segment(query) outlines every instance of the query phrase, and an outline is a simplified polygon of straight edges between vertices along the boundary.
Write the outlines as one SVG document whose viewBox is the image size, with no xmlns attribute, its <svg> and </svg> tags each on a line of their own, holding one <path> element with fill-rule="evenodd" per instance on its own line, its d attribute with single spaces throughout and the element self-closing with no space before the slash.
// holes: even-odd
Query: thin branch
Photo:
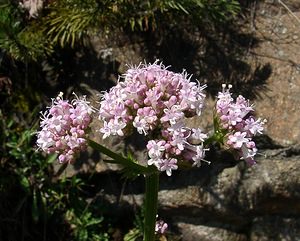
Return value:
<svg viewBox="0 0 300 241">
<path fill-rule="evenodd" d="M 277 1 L 292 15 L 300 24 L 300 19 L 293 13 L 287 5 L 280 0 Z"/>
</svg>

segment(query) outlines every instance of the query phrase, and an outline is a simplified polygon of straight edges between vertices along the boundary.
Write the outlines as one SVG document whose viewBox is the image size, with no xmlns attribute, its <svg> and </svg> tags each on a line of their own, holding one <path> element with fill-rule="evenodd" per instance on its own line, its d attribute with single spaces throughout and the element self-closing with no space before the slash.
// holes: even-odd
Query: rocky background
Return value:
<svg viewBox="0 0 300 241">
<path fill-rule="evenodd" d="M 159 216 L 169 223 L 171 232 L 176 234 L 173 240 L 230 240 L 234 241 L 291 240 L 300 240 L 300 119 L 300 2 L 296 0 L 276 1 L 254 1 L 247 6 L 248 12 L 238 25 L 243 31 L 238 33 L 233 25 L 216 35 L 208 35 L 201 29 L 192 30 L 183 27 L 171 26 L 167 33 L 153 33 L 146 36 L 126 36 L 93 38 L 93 53 L 83 50 L 70 58 L 82 64 L 78 72 L 85 74 L 76 77 L 83 81 L 76 86 L 92 94 L 92 99 L 96 104 L 100 90 L 106 90 L 117 81 L 117 74 L 126 71 L 125 63 L 137 64 L 141 61 L 153 61 L 157 58 L 163 60 L 165 65 L 172 65 L 171 69 L 180 71 L 184 68 L 202 82 L 207 84 L 208 99 L 206 109 L 200 123 L 193 123 L 207 129 L 211 127 L 211 115 L 214 98 L 222 83 L 231 83 L 235 92 L 240 93 L 251 99 L 255 104 L 258 115 L 268 120 L 265 134 L 257 139 L 260 154 L 254 167 L 247 167 L 244 162 L 237 162 L 229 154 L 215 150 L 206 158 L 212 161 L 211 165 L 204 165 L 198 169 L 176 172 L 171 177 L 161 176 L 159 199 Z M 78 162 L 69 172 L 70 176 L 79 171 L 96 170 L 94 177 L 100 185 L 91 190 L 96 193 L 100 203 L 107 206 L 107 214 L 118 217 L 121 221 L 133 219 L 133 213 L 143 202 L 143 178 L 131 182 L 123 181 L 117 167 L 96 161 L 102 158 L 96 153 L 92 153 L 88 162 Z M 116 139 L 103 143 L 118 151 L 132 151 L 140 160 L 144 159 L 143 144 L 139 136 L 124 141 Z M 110 80 L 102 83 L 98 81 L 99 76 Z M 94 140 L 102 141 L 96 132 Z M 97 64 L 101 59 L 101 65 Z"/>
</svg>

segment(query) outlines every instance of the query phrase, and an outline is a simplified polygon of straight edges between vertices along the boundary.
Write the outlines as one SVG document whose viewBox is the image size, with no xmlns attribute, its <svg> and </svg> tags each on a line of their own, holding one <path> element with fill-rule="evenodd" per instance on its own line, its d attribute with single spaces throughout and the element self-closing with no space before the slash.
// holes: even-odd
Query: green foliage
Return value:
<svg viewBox="0 0 300 241">
<path fill-rule="evenodd" d="M 136 212 L 135 215 L 134 223 L 134 227 L 131 229 L 129 231 L 124 237 L 124 241 L 134 241 L 141 240 L 143 236 L 144 228 L 144 211 L 143 208 L 140 212 Z"/>
<path fill-rule="evenodd" d="M 44 56 L 52 52 L 52 47 L 37 24 L 35 21 L 29 22 L 23 19 L 22 13 L 18 7 L 11 4 L 0 4 L 0 48 L 4 49 L 13 58 L 24 62 L 32 60 L 36 61 L 39 57 Z"/>
<path fill-rule="evenodd" d="M 168 15 L 171 22 L 178 23 L 183 20 L 182 15 L 186 20 L 190 19 L 196 24 L 204 24 L 202 23 L 211 24 L 217 24 L 228 20 L 234 17 L 240 10 L 238 1 L 234 0 L 185 0 L 181 1 L 167 0 L 162 1 L 154 1 L 156 6 L 157 7 L 153 9 L 158 9 L 160 13 L 163 13 L 164 15 Z"/>
<path fill-rule="evenodd" d="M 30 215 L 32 222 L 38 222 L 42 213 L 40 210 L 45 208 L 45 199 L 43 199 L 43 187 L 47 180 L 48 168 L 55 158 L 52 156 L 45 158 L 33 148 L 32 141 L 33 129 L 26 129 L 26 126 L 19 125 L 12 117 L 5 118 L 0 110 L 0 134 L 0 152 L 4 154 L 1 158 L 0 169 L 1 176 L 0 183 L 1 196 L 4 197 L 0 209 L 1 215 L 3 218 L 15 220 L 18 225 L 19 217 L 22 221 L 22 213 L 30 210 Z M 4 222 L 1 228 L 8 229 Z M 20 192 L 13 193 L 15 189 L 20 189 Z M 9 199 L 16 199 L 17 203 L 13 201 Z M 25 207 L 31 207 L 28 209 Z"/>
<path fill-rule="evenodd" d="M 133 225 L 133 228 L 128 231 L 125 235 L 124 237 L 124 241 L 138 241 L 143 240 L 144 226 L 144 218 L 145 208 L 144 208 L 137 212 L 135 212 L 135 217 Z M 164 241 L 171 240 L 175 241 L 174 237 L 171 237 L 173 236 L 168 234 L 167 238 L 165 235 L 159 235 L 157 234 L 155 238 L 155 240 L 160 241 Z"/>
<path fill-rule="evenodd" d="M 103 217 L 97 213 L 93 215 L 95 207 L 89 202 L 85 198 L 82 191 L 86 185 L 83 180 L 75 176 L 70 178 L 64 177 L 59 177 L 58 174 L 63 173 L 63 165 L 62 170 L 55 172 L 53 166 L 57 160 L 57 155 L 51 155 L 46 158 L 37 151 L 34 144 L 36 124 L 32 124 L 31 128 L 26 123 L 22 124 L 11 116 L 5 117 L 0 108 L 0 151 L 2 154 L 0 161 L 0 194 L 1 198 L 0 207 L 0 240 L 8 240 L 4 233 L 9 233 L 9 236 L 14 235 L 13 240 L 26 240 L 30 239 L 41 240 L 41 236 L 48 237 L 48 240 L 55 240 L 65 232 L 72 240 L 80 241 L 97 240 L 109 240 L 109 237 L 102 225 Z M 60 230 L 54 232 L 50 231 L 53 225 L 60 226 Z M 36 112 L 33 112 L 29 119 L 35 120 Z M 37 232 L 41 224 L 44 228 Z M 15 225 L 10 225 L 12 221 Z"/>
<path fill-rule="evenodd" d="M 110 236 L 106 233 L 99 233 L 99 229 L 97 229 L 97 227 L 101 227 L 101 223 L 103 222 L 103 217 L 93 217 L 92 213 L 87 210 L 84 210 L 81 214 L 77 215 L 75 211 L 73 209 L 66 211 L 66 220 L 71 224 L 71 228 L 73 231 L 74 237 L 76 241 L 108 241 Z"/>
<path fill-rule="evenodd" d="M 141 0 L 59 0 L 49 1 L 37 19 L 28 18 L 28 13 L 17 5 L 18 1 L 0 1 L 0 24 L 1 74 L 3 74 L 3 63 L 2 58 L 4 53 L 12 60 L 4 74 L 12 72 L 13 94 L 0 93 L 1 101 L 5 101 L 8 105 L 1 103 L 0 118 L 0 240 L 8 240 L 3 234 L 16 235 L 10 240 L 57 240 L 63 237 L 67 240 L 87 241 L 92 240 L 109 240 L 109 236 L 106 230 L 107 222 L 101 214 L 100 207 L 88 201 L 84 193 L 87 181 L 76 176 L 69 178 L 60 176 L 66 166 L 62 166 L 58 172 L 54 171 L 56 155 L 52 155 L 47 158 L 35 149 L 36 112 L 33 107 L 42 100 L 38 88 L 39 78 L 35 76 L 37 66 L 32 63 L 40 63 L 56 50 L 62 51 L 61 47 L 74 47 L 85 42 L 92 34 L 108 34 L 116 29 L 130 33 L 134 32 L 162 30 L 167 27 L 182 24 L 188 22 L 198 26 L 203 24 L 217 25 L 233 18 L 239 12 L 239 5 L 237 0 Z M 132 156 L 111 156 L 110 152 L 106 150 L 108 155 L 115 160 L 110 162 L 122 162 L 126 164 L 123 173 L 125 178 L 134 179 L 139 175 L 152 173 L 153 171 L 137 164 Z M 129 233 L 125 235 L 124 240 L 137 240 L 141 238 L 143 233 L 143 214 L 136 216 L 134 227 Z"/>
<path fill-rule="evenodd" d="M 239 10 L 239 2 L 235 0 L 185 0 L 181 1 L 167 0 L 145 0 L 141 1 L 123 0 L 118 0 L 116 1 L 104 1 L 106 9 L 108 9 L 108 13 L 106 13 L 105 19 L 110 22 L 103 23 L 107 26 L 112 26 L 111 23 L 118 27 L 126 27 L 130 26 L 131 30 L 138 31 L 153 30 L 162 26 L 165 24 L 180 24 L 185 16 L 185 20 L 190 19 L 199 24 L 210 21 L 217 23 L 228 20 L 229 19 L 236 15 Z"/>
<path fill-rule="evenodd" d="M 187 21 L 193 22 L 195 24 L 217 24 L 228 20 L 235 16 L 239 10 L 239 4 L 237 0 L 185 0 L 181 1 L 167 0 L 107 0 L 103 1 L 95 0 L 61 0 L 59 1 L 51 1 L 49 5 L 46 5 L 43 14 L 37 19 L 29 19 L 25 11 L 18 6 L 8 2 L 4 4 L 0 4 L 0 48 L 5 49 L 13 58 L 23 61 L 37 61 L 40 57 L 44 57 L 52 53 L 55 46 L 59 45 L 62 47 L 69 46 L 73 47 L 79 43 L 84 43 L 87 38 L 95 33 L 103 33 L 112 31 L 115 29 L 129 29 L 132 31 L 141 31 L 154 30 L 165 25 L 180 24 Z"/>
<path fill-rule="evenodd" d="M 98 21 L 99 13 L 97 5 L 97 1 L 91 0 L 80 1 L 76 0 L 73 1 L 66 0 L 54 2 L 49 8 L 49 13 L 43 20 L 43 25 L 44 31 L 53 44 L 58 44 L 63 47 L 67 45 L 74 47 L 76 42 L 82 42 L 87 35 L 89 30 L 93 28 Z"/>
</svg>

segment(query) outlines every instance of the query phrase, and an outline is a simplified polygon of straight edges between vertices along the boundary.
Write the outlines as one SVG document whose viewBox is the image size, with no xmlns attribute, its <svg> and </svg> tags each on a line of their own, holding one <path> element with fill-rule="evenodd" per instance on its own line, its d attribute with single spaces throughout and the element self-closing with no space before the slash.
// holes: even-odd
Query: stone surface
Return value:
<svg viewBox="0 0 300 241">
<path fill-rule="evenodd" d="M 205 241 L 212 241 L 210 240 L 217 241 L 233 240 L 240 241 L 247 241 L 247 239 L 246 235 L 236 233 L 223 229 L 214 227 L 198 225 L 194 225 L 181 222 L 177 223 L 176 224 L 176 225 L 182 234 L 181 236 L 182 240 L 189 241 L 194 241 L 198 240 Z"/>
<path fill-rule="evenodd" d="M 298 147 L 278 150 L 269 150 L 264 153 L 269 157 L 259 159 L 256 166 L 249 168 L 243 162 L 231 167 L 227 167 L 225 159 L 218 163 L 213 163 L 208 167 L 186 171 L 179 171 L 170 177 L 162 175 L 160 179 L 159 204 L 159 215 L 168 221 L 173 232 L 179 232 L 183 240 L 292 240 L 293 235 L 298 235 L 300 206 L 300 156 Z M 129 213 L 137 207 L 141 207 L 143 200 L 143 180 L 139 179 L 132 183 L 117 184 L 119 176 L 113 171 L 110 175 L 110 182 L 100 182 L 102 191 L 101 200 L 106 202 L 109 207 L 113 207 L 116 217 L 121 210 Z M 107 179 L 104 175 L 103 180 Z"/>
<path fill-rule="evenodd" d="M 296 241 L 300 240 L 300 218 L 284 218 L 277 216 L 265 216 L 263 217 L 259 217 L 254 219 L 251 231 L 250 240 L 253 241 L 266 241 L 270 240 L 275 241 Z"/>
<path fill-rule="evenodd" d="M 255 33 L 260 42 L 256 48 L 252 50 L 253 57 L 262 63 L 269 63 L 272 69 L 272 73 L 267 82 L 267 91 L 256 103 L 256 107 L 259 111 L 259 115 L 263 116 L 268 120 L 267 129 L 267 134 L 279 143 L 283 145 L 289 145 L 299 143 L 300 137 L 300 124 L 299 120 L 300 106 L 300 57 L 298 53 L 300 52 L 300 30 L 299 26 L 300 18 L 300 11 L 299 2 L 295 1 L 289 1 L 286 3 L 293 11 L 294 16 L 288 13 L 284 7 L 278 3 L 271 5 L 275 7 L 275 12 L 267 9 L 271 9 L 270 5 L 266 3 L 261 7 L 262 13 L 260 10 L 255 22 Z"/>
<path fill-rule="evenodd" d="M 234 167 L 225 169 L 216 176 L 211 176 L 209 180 L 205 180 L 201 186 L 197 184 L 171 190 L 163 190 L 159 192 L 159 196 L 160 204 L 162 209 L 175 215 L 179 215 L 184 210 L 185 214 L 189 213 L 194 218 L 196 217 L 209 219 L 210 218 L 229 223 L 241 228 L 251 222 L 253 216 L 270 214 L 279 215 L 298 215 L 300 212 L 300 178 L 298 172 L 300 169 L 299 159 L 290 158 L 285 160 L 274 158 L 272 159 L 262 159 L 257 165 L 252 168 L 247 168 L 242 163 Z"/>
<path fill-rule="evenodd" d="M 200 168 L 187 171 L 176 171 L 172 177 L 161 176 L 159 198 L 159 215 L 169 221 L 171 232 L 177 232 L 182 240 L 233 240 L 261 241 L 268 240 L 300 240 L 299 226 L 300 212 L 300 123 L 299 118 L 300 106 L 300 30 L 297 18 L 300 18 L 300 2 L 295 0 L 281 1 L 285 3 L 295 16 L 289 14 L 280 1 L 264 1 L 253 1 L 255 11 L 244 28 L 246 33 L 253 35 L 253 45 L 241 57 L 245 62 L 238 62 L 251 72 L 261 71 L 260 75 L 252 75 L 253 82 L 237 70 L 231 74 L 246 78 L 241 82 L 233 83 L 236 91 L 241 91 L 251 97 L 260 116 L 268 120 L 265 139 L 261 139 L 262 147 L 270 149 L 260 151 L 262 155 L 256 166 L 248 168 L 243 161 L 238 163 L 230 156 L 223 154 L 209 157 L 212 162 L 210 166 L 204 165 Z M 134 183 L 125 182 L 120 178 L 119 167 L 98 161 L 106 157 L 90 151 L 88 162 L 80 163 L 70 171 L 71 176 L 78 171 L 96 170 L 95 175 L 98 179 L 99 186 L 95 187 L 95 192 L 99 197 L 99 201 L 107 205 L 109 213 L 116 216 L 122 214 L 131 215 L 135 208 L 141 206 L 143 201 L 144 183 L 142 178 L 138 178 Z M 126 68 L 125 63 L 135 64 L 146 59 L 147 55 L 144 50 L 146 43 L 126 40 L 117 43 L 94 39 L 95 51 L 109 59 L 121 64 L 117 68 L 121 74 Z M 95 123 L 92 138 L 118 152 L 133 152 L 137 159 L 145 162 L 146 158 L 141 139 L 136 137 L 123 141 L 119 139 L 102 139 L 96 131 L 100 127 Z M 205 110 L 200 120 L 194 119 L 189 121 L 191 126 L 200 126 L 206 130 L 210 130 L 212 126 L 212 114 L 215 92 L 208 88 L 209 92 Z M 218 62 L 208 48 L 204 49 L 198 48 L 195 52 L 194 62 L 201 67 L 206 66 L 201 61 L 206 58 L 212 58 L 212 63 Z M 212 80 L 205 80 L 208 85 L 215 85 L 219 89 L 221 83 L 213 81 L 220 69 L 213 70 L 215 65 L 211 64 L 210 72 L 205 76 L 194 74 L 201 80 L 211 76 Z M 93 101 L 97 103 L 99 91 L 91 90 L 94 94 Z M 195 33 L 199 45 L 202 45 L 201 34 Z M 117 82 L 117 77 L 113 76 L 109 79 Z M 179 57 L 180 66 L 184 65 Z M 221 81 L 230 79 L 220 78 Z"/>
<path fill-rule="evenodd" d="M 258 116 L 268 119 L 265 133 L 274 141 L 279 144 L 285 146 L 293 145 L 300 142 L 300 124 L 299 120 L 300 106 L 300 54 L 300 30 L 299 26 L 300 18 L 300 12 L 299 1 L 290 1 L 262 1 L 249 11 L 253 11 L 252 16 L 248 23 L 243 26 L 245 32 L 245 36 L 251 35 L 254 43 L 249 42 L 248 50 L 243 57 L 243 65 L 250 69 L 246 74 L 250 76 L 244 76 L 243 70 L 237 66 L 232 73 L 233 77 L 228 79 L 225 78 L 217 80 L 218 76 L 215 72 L 223 70 L 214 70 L 213 67 L 206 68 L 205 64 L 212 64 L 221 60 L 214 59 L 207 63 L 202 63 L 204 55 L 207 58 L 214 58 L 211 56 L 206 56 L 210 50 L 202 46 L 201 34 L 196 31 L 194 39 L 195 50 L 189 50 L 193 53 L 194 59 L 189 62 L 183 62 L 181 66 L 175 61 L 174 65 L 179 65 L 174 67 L 178 72 L 185 68 L 198 79 L 203 83 L 207 83 L 210 98 L 207 99 L 206 108 L 202 117 L 202 121 L 193 121 L 196 125 L 200 125 L 207 130 L 211 129 L 212 125 L 212 109 L 214 105 L 213 98 L 217 91 L 216 89 L 220 90 L 222 84 L 217 81 L 232 81 L 234 85 L 234 90 L 238 93 L 242 93 L 250 96 L 255 104 Z M 149 47 L 146 40 L 135 41 L 125 36 L 119 40 L 113 41 L 109 39 L 102 39 L 96 38 L 92 41 L 95 49 L 100 55 L 104 52 L 110 52 L 109 58 L 119 63 L 118 72 L 123 73 L 127 68 L 126 63 L 130 65 L 135 65 L 144 60 L 149 61 Z M 165 65 L 169 65 L 168 58 L 163 59 Z M 292 13 L 288 12 L 282 3 L 284 3 Z M 189 64 L 195 66 L 189 71 Z M 198 71 L 197 66 L 204 66 L 204 67 Z M 161 47 L 153 45 L 153 49 Z M 188 50 L 186 55 L 192 54 Z M 242 60 L 236 58 L 237 63 Z M 207 71 L 212 73 L 203 73 L 203 71 Z M 216 80 L 206 78 L 214 78 L 215 75 Z M 246 78 L 244 80 L 234 78 Z M 163 57 L 157 55 L 158 59 Z M 226 53 L 226 45 L 224 51 Z"/>
</svg>

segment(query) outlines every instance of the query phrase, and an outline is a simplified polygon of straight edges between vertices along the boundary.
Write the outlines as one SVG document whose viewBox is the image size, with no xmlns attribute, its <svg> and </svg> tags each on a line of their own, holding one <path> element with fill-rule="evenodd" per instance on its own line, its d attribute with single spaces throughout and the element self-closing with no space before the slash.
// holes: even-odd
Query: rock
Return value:
<svg viewBox="0 0 300 241">
<path fill-rule="evenodd" d="M 256 166 L 248 168 L 242 163 L 234 167 L 225 169 L 216 176 L 212 176 L 207 182 L 201 185 L 190 185 L 186 187 L 169 190 L 163 190 L 159 192 L 159 197 L 161 208 L 179 216 L 183 209 L 186 215 L 205 217 L 211 216 L 235 225 L 242 226 L 251 221 L 252 216 L 265 214 L 296 215 L 300 212 L 300 179 L 297 170 L 300 170 L 300 161 L 292 158 L 287 160 L 277 159 L 262 159 Z"/>
<path fill-rule="evenodd" d="M 267 143 L 262 144 L 273 149 L 265 150 L 266 157 L 262 155 L 258 160 L 258 164 L 252 167 L 247 167 L 243 161 L 238 163 L 229 156 L 215 156 L 210 166 L 204 165 L 200 168 L 186 171 L 176 171 L 170 178 L 162 174 L 160 180 L 159 203 L 159 215 L 169 220 L 172 228 L 180 233 L 183 240 L 247 240 L 251 241 L 270 240 L 300 240 L 299 226 L 300 204 L 300 142 L 300 123 L 299 119 L 300 107 L 300 42 L 300 31 L 298 21 L 284 10 L 278 1 L 262 1 L 255 14 L 251 30 L 257 39 L 257 44 L 253 44 L 253 49 L 249 43 L 247 54 L 239 57 L 248 62 L 250 66 L 243 66 L 254 72 L 260 70 L 261 74 L 256 76 L 253 82 L 248 83 L 248 76 L 238 75 L 246 79 L 234 85 L 238 94 L 241 89 L 247 95 L 252 87 L 254 95 L 250 96 L 257 112 L 257 116 L 267 119 L 266 129 Z M 127 183 L 120 179 L 119 167 L 98 161 L 107 158 L 94 152 L 90 151 L 87 163 L 75 165 L 73 174 L 80 170 L 96 170 L 95 176 L 99 177 L 99 185 L 95 191 L 103 203 L 108 206 L 107 210 L 116 216 L 120 213 L 133 213 L 136 207 L 141 207 L 143 201 L 144 183 L 142 178 L 138 178 L 132 185 Z M 108 58 L 113 58 L 119 63 L 118 72 L 123 73 L 126 69 L 125 63 L 136 64 L 148 56 L 144 54 L 145 41 L 139 44 L 130 42 L 130 45 L 98 42 L 93 39 L 96 52 L 102 55 L 106 45 L 113 46 Z M 145 162 L 147 158 L 144 152 L 144 144 L 140 138 L 134 137 L 123 141 L 119 139 L 108 139 L 102 140 L 99 134 L 93 131 L 93 139 L 118 152 L 133 152 L 137 159 Z M 198 126 L 209 132 L 212 128 L 212 118 L 215 95 L 210 94 L 207 99 L 206 106 L 200 120 L 196 118 L 189 120 L 190 126 Z M 204 58 L 212 58 L 213 66 L 219 62 L 214 57 L 214 52 L 210 53 L 207 49 L 199 47 L 199 54 L 195 53 L 194 62 L 202 67 L 206 65 L 201 62 Z M 299 19 L 300 17 L 300 1 L 287 0 L 283 1 Z M 208 76 L 219 77 L 212 71 L 207 73 Z M 100 129 L 96 123 L 93 130 Z M 239 59 L 235 59 L 238 63 L 245 64 Z M 229 80 L 221 77 L 217 80 Z M 198 45 L 208 44 L 204 41 Z M 217 67 L 215 72 L 221 71 Z M 117 78 L 112 78 L 115 83 Z M 222 83 L 217 83 L 218 88 Z"/>
<path fill-rule="evenodd" d="M 268 121 L 266 127 L 266 133 L 274 140 L 280 144 L 286 146 L 299 143 L 300 137 L 300 124 L 299 120 L 300 106 L 300 73 L 296 70 L 299 68 L 300 56 L 297 54 L 300 50 L 300 40 L 294 37 L 300 34 L 299 23 L 296 18 L 285 12 L 280 12 L 280 4 L 276 1 L 276 8 L 275 12 L 269 8 L 269 14 L 265 15 L 258 15 L 255 23 L 257 31 L 255 33 L 260 43 L 257 47 L 252 50 L 256 60 L 262 64 L 270 63 L 272 70 L 271 76 L 267 80 L 266 90 L 256 102 L 256 107 L 259 116 L 265 117 Z M 294 15 L 300 19 L 300 5 L 299 1 L 282 1 L 293 11 Z M 273 36 L 273 29 L 281 28 L 281 32 Z M 270 23 L 267 21 L 271 18 L 276 18 L 277 20 Z M 261 7 L 268 8 L 261 3 Z M 271 30 L 263 32 L 260 30 L 267 30 Z"/>
<path fill-rule="evenodd" d="M 270 240 L 275 241 L 295 241 L 300 240 L 300 218 L 285 218 L 278 216 L 265 216 L 259 217 L 254 219 L 252 226 L 250 237 L 250 241 L 266 241 Z"/>
<path fill-rule="evenodd" d="M 300 178 L 298 174 L 300 167 L 299 160 L 291 159 L 269 159 L 263 160 L 256 166 L 247 170 L 244 175 L 242 188 L 240 189 L 239 198 L 240 205 L 246 208 L 249 213 L 257 215 L 264 214 L 298 215 L 296 214 L 300 212 Z"/>
<path fill-rule="evenodd" d="M 183 240 L 192 240 L 195 236 L 200 238 L 195 240 L 205 240 L 203 236 L 212 237 L 207 234 L 216 235 L 215 239 L 206 240 L 244 240 L 245 235 L 249 232 L 253 224 L 255 228 L 254 235 L 260 235 L 264 231 L 255 230 L 260 226 L 259 221 L 261 216 L 295 217 L 300 214 L 300 177 L 298 173 L 300 169 L 299 156 L 292 155 L 300 149 L 283 149 L 267 152 L 270 157 L 259 159 L 257 165 L 253 167 L 248 167 L 242 162 L 235 166 L 226 168 L 223 160 L 223 169 L 221 164 L 213 163 L 209 166 L 188 171 L 179 171 L 167 178 L 163 173 L 160 178 L 159 205 L 159 215 L 170 220 L 170 225 L 175 225 L 183 236 Z M 143 188 L 144 182 L 142 178 L 137 180 L 132 184 L 116 185 L 117 178 L 116 174 L 110 173 L 110 183 L 100 181 L 103 192 L 101 200 L 106 200 L 109 206 L 113 206 L 115 211 L 125 210 L 130 213 L 138 206 L 141 207 L 143 200 Z M 226 239 L 225 236 L 231 237 L 233 239 Z M 188 230 L 186 235 L 184 229 Z"/>
<path fill-rule="evenodd" d="M 198 240 L 205 241 L 212 241 L 210 240 L 217 241 L 233 240 L 238 241 L 247 241 L 247 239 L 246 235 L 232 232 L 225 229 L 220 228 L 201 225 L 194 225 L 181 222 L 175 224 L 178 228 L 180 232 L 182 235 L 181 236 L 183 241 L 194 241 Z"/>
</svg>

